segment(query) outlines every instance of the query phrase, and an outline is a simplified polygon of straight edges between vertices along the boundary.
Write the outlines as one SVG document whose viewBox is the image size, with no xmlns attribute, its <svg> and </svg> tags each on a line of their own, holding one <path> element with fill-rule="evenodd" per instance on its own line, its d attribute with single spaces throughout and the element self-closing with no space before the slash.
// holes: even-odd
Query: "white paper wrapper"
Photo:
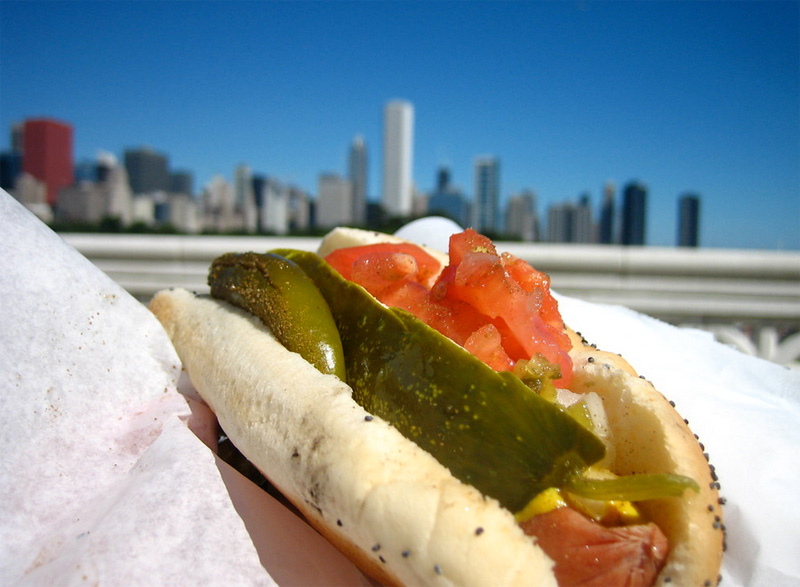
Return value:
<svg viewBox="0 0 800 587">
<path fill-rule="evenodd" d="M 367 584 L 366 579 L 328 543 L 276 501 L 220 461 L 187 426 L 191 407 L 177 389 L 181 365 L 164 330 L 150 312 L 26 211 L 5 192 L 0 192 L 0 307 L 3 315 L 0 336 L 0 430 L 3 442 L 0 463 L 0 585 L 60 585 L 83 584 L 130 585 L 254 585 Z M 213 417 L 196 404 L 192 424 L 203 436 L 213 435 Z"/>
<path fill-rule="evenodd" d="M 0 430 L 3 441 L 0 475 L 0 585 L 48 584 L 365 585 L 370 583 L 321 538 L 286 509 L 220 461 L 186 425 L 210 442 L 214 435 L 212 416 L 181 394 L 180 363 L 164 332 L 148 311 L 8 196 L 0 191 L 0 298 L 3 329 L 0 333 Z M 628 310 L 559 297 L 564 319 L 598 347 L 619 352 L 671 399 L 703 441 L 718 472 L 727 503 L 725 511 L 729 548 L 723 564 L 723 585 L 800 585 L 800 510 L 794 501 L 800 477 L 800 375 L 717 344 L 707 333 L 673 327 Z M 441 241 L 443 227 L 420 224 L 406 236 L 428 243 Z"/>
</svg>

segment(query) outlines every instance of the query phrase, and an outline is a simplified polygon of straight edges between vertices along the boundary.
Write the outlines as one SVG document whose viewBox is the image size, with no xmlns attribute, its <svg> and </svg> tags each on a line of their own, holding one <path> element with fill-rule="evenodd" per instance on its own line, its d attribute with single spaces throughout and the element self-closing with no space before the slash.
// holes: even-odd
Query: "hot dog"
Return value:
<svg viewBox="0 0 800 587">
<path fill-rule="evenodd" d="M 170 335 L 194 385 L 218 416 L 221 426 L 237 446 L 318 529 L 370 575 L 387 584 L 510 584 L 547 585 L 594 580 L 607 585 L 612 578 L 589 562 L 564 562 L 589 544 L 613 542 L 606 529 L 572 507 L 541 508 L 542 495 L 560 500 L 551 463 L 543 466 L 548 473 L 530 481 L 531 495 L 504 487 L 521 483 L 487 479 L 480 466 L 496 457 L 478 445 L 480 465 L 451 456 L 459 451 L 433 446 L 434 440 L 444 445 L 453 437 L 415 431 L 416 422 L 394 421 L 387 404 L 363 402 L 363 382 L 344 383 L 341 375 L 327 374 L 284 346 L 261 320 L 225 302 L 175 290 L 158 293 L 150 306 Z M 568 361 L 550 379 L 578 394 L 593 392 L 601 399 L 612 454 L 595 454 L 599 441 L 565 419 L 542 420 L 544 426 L 559 426 L 551 453 L 585 461 L 602 461 L 604 471 L 617 475 L 645 474 L 670 475 L 692 480 L 692 486 L 676 495 L 637 502 L 637 524 L 612 528 L 611 536 L 622 536 L 609 557 L 631 557 L 624 544 L 650 550 L 641 565 L 625 563 L 624 580 L 699 585 L 716 583 L 724 541 L 717 482 L 695 437 L 673 407 L 620 357 L 589 346 L 575 332 L 562 326 L 560 331 L 569 341 Z M 324 240 L 320 253 L 327 256 L 340 248 L 398 239 L 349 229 L 335 231 Z M 485 375 L 463 349 L 431 334 L 452 361 L 445 366 L 449 373 L 474 369 L 476 379 Z M 399 326 L 413 330 L 419 322 L 404 316 Z M 491 424 L 473 429 L 492 436 Z M 494 415 L 473 414 L 477 420 L 489 422 Z M 456 415 L 450 421 L 455 428 L 465 422 Z M 447 258 L 429 251 L 444 266 Z M 433 369 L 423 356 L 421 367 Z M 482 436 L 480 446 L 494 439 Z M 369 331 L 366 323 L 353 329 Z"/>
</svg>

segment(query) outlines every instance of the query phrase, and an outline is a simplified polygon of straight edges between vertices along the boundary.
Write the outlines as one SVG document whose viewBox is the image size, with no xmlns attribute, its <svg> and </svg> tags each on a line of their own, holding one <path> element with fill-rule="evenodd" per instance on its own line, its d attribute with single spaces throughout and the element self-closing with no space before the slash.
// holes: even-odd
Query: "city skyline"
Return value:
<svg viewBox="0 0 800 587">
<path fill-rule="evenodd" d="M 381 195 L 382 104 L 399 95 L 415 105 L 414 182 L 420 191 L 433 191 L 440 166 L 451 169 L 451 187 L 472 198 L 472 162 L 480 153 L 492 153 L 502 162 L 501 205 L 528 189 L 536 194 L 541 215 L 552 205 L 590 195 L 596 210 L 608 179 L 619 189 L 637 179 L 648 186 L 647 244 L 672 246 L 677 232 L 676 200 L 688 190 L 702 195 L 701 246 L 749 248 L 800 248 L 800 140 L 798 108 L 798 6 L 795 2 L 577 3 L 346 3 L 42 3 L 0 3 L 0 122 L 3 128 L 25 118 L 46 115 L 74 123 L 77 161 L 144 145 L 169 154 L 174 168 L 193 170 L 199 187 L 221 175 L 230 181 L 239 164 L 315 193 L 319 174 L 329 170 L 347 174 L 348 146 L 356 134 L 365 138 L 370 162 L 367 194 L 373 201 Z M 90 27 L 94 35 L 70 34 Z"/>
<path fill-rule="evenodd" d="M 392 171 L 384 175 L 382 197 L 371 202 L 399 208 L 392 200 L 404 189 L 408 191 L 403 211 L 394 213 L 408 218 L 429 214 L 442 214 L 461 224 L 490 234 L 541 242 L 646 245 L 646 206 L 647 186 L 637 180 L 629 181 L 620 193 L 621 212 L 616 215 L 616 191 L 613 183 L 607 182 L 603 189 L 604 197 L 596 217 L 590 195 L 584 191 L 576 203 L 571 199 L 550 204 L 545 211 L 546 223 L 541 224 L 536 195 L 531 189 L 509 196 L 504 209 L 500 202 L 500 160 L 492 155 L 480 155 L 473 160 L 473 194 L 467 195 L 450 185 L 450 167 L 442 165 L 437 169 L 436 186 L 432 191 L 420 191 L 410 182 L 413 133 L 413 103 L 395 98 L 384 105 L 384 168 Z M 74 177 L 73 189 L 67 190 L 71 199 L 59 221 L 78 219 L 85 213 L 93 217 L 98 214 L 97 204 L 87 206 L 84 198 L 74 201 L 75 194 L 82 191 L 81 180 L 103 184 L 102 174 L 117 166 L 116 157 L 106 152 L 99 153 L 95 161 L 74 161 L 71 148 L 73 129 L 68 122 L 47 118 L 23 120 L 14 125 L 10 133 L 13 150 L 0 152 L 3 182 L 9 183 L 9 164 L 44 181 L 46 174 L 57 177 L 57 187 L 45 183 L 46 203 L 51 206 L 57 202 L 59 189 L 70 186 L 65 177 Z M 302 223 L 303 228 L 332 227 L 338 225 L 368 226 L 367 171 L 367 148 L 362 135 L 356 135 L 350 145 L 347 173 L 324 171 L 319 173 L 316 194 L 303 192 L 303 197 L 316 204 L 316 225 Z M 196 193 L 192 170 L 170 170 L 169 155 L 149 147 L 124 149 L 121 166 L 126 172 L 131 196 L 186 195 L 200 202 L 210 193 L 217 199 L 219 190 L 231 187 L 220 173 Z M 262 189 L 274 187 L 277 180 L 253 173 L 248 164 L 239 164 L 234 171 L 232 203 L 244 216 L 238 229 L 254 233 L 275 230 L 281 235 L 294 223 L 276 218 Z M 699 195 L 687 191 L 678 198 L 676 246 L 700 246 Z M 130 224 L 134 210 L 121 213 L 119 201 L 103 204 L 110 210 L 115 210 L 124 227 Z M 53 154 L 71 159 L 70 172 Z M 35 156 L 23 161 L 24 144 Z M 163 221 L 154 210 L 152 221 L 158 223 Z M 183 199 L 179 197 L 176 202 L 183 208 Z M 280 213 L 288 219 L 288 210 Z M 51 212 L 40 216 L 51 218 Z"/>
<path fill-rule="evenodd" d="M 286 234 L 346 225 L 382 229 L 386 220 L 392 224 L 426 215 L 444 215 L 465 227 L 469 226 L 494 237 L 536 242 L 635 245 L 646 246 L 647 187 L 638 181 L 628 183 L 622 191 L 621 214 L 615 214 L 615 189 L 610 183 L 605 185 L 603 205 L 596 220 L 589 194 L 582 194 L 577 205 L 570 201 L 548 205 L 546 227 L 540 223 L 536 194 L 529 190 L 510 196 L 504 211 L 500 205 L 500 161 L 494 156 L 484 155 L 474 159 L 474 197 L 470 200 L 450 185 L 450 170 L 445 166 L 438 168 L 435 191 L 411 195 L 410 210 L 399 217 L 368 204 L 363 195 L 367 172 L 367 149 L 362 137 L 356 136 L 350 146 L 347 177 L 333 171 L 319 174 L 316 195 L 253 171 L 244 163 L 235 168 L 233 186 L 219 174 L 197 194 L 193 192 L 193 176 L 188 170 L 171 170 L 168 156 L 149 148 L 125 149 L 123 163 L 104 153 L 95 161 L 75 165 L 71 145 L 72 127 L 67 122 L 48 119 L 28 119 L 14 126 L 11 135 L 15 150 L 0 153 L 0 187 L 6 189 L 43 220 L 63 227 L 76 226 L 121 230 L 164 229 L 193 233 L 201 231 Z M 399 133 L 396 123 L 403 118 L 386 117 L 385 133 L 388 147 L 384 155 L 388 167 L 408 172 L 406 140 L 413 133 L 413 126 L 404 120 Z M 677 246 L 699 247 L 699 195 L 687 193 L 679 198 Z M 409 113 L 413 105 L 394 101 L 387 104 L 386 112 L 397 106 Z M 408 185 L 390 174 L 387 181 Z"/>
</svg>

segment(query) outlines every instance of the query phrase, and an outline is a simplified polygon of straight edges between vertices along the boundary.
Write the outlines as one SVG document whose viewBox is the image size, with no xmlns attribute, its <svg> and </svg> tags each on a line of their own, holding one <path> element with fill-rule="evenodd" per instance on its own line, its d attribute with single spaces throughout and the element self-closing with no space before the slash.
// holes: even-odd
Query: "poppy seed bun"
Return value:
<svg viewBox="0 0 800 587">
<path fill-rule="evenodd" d="M 323 375 L 298 355 L 285 349 L 259 320 L 222 301 L 197 297 L 184 289 L 159 292 L 149 306 L 167 331 L 196 389 L 216 414 L 223 429 L 240 451 L 305 515 L 311 524 L 369 575 L 384 584 L 431 585 L 555 585 L 551 561 L 516 524 L 512 514 L 452 476 L 446 468 L 380 418 L 372 417 L 351 399 L 351 389 L 332 375 Z"/>
</svg>

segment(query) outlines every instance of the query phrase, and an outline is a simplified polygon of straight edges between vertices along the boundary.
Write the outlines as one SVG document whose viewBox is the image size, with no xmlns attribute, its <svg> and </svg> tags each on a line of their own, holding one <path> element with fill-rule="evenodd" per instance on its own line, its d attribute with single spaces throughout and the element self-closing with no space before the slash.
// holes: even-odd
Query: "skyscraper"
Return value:
<svg viewBox="0 0 800 587">
<path fill-rule="evenodd" d="M 614 196 L 615 188 L 613 183 L 607 182 L 604 187 L 603 192 L 603 200 L 600 212 L 599 232 L 598 239 L 599 243 L 604 244 L 611 244 L 615 242 L 614 223 L 615 209 Z"/>
<path fill-rule="evenodd" d="M 22 170 L 22 156 L 21 152 L 15 152 L 12 151 L 0 153 L 0 188 L 10 191 L 14 189 L 16 181 Z"/>
<path fill-rule="evenodd" d="M 548 207 L 547 222 L 547 234 L 546 238 L 548 242 L 557 243 L 566 243 L 573 242 L 573 238 L 575 221 L 575 204 L 571 202 L 564 202 L 559 204 L 555 204 Z"/>
<path fill-rule="evenodd" d="M 645 186 L 638 182 L 631 182 L 624 187 L 622 211 L 621 244 L 626 245 L 644 245 L 646 233 L 646 202 L 647 190 Z"/>
<path fill-rule="evenodd" d="M 194 192 L 194 176 L 192 172 L 187 170 L 177 170 L 169 173 L 169 186 L 168 191 L 175 193 L 181 193 L 193 196 Z"/>
<path fill-rule="evenodd" d="M 353 224 L 352 213 L 353 208 L 352 203 L 353 188 L 350 180 L 334 173 L 321 173 L 318 179 L 317 218 L 317 225 L 323 227 L 332 227 L 342 225 L 349 225 Z"/>
<path fill-rule="evenodd" d="M 537 212 L 536 199 L 536 194 L 530 190 L 523 190 L 523 191 L 510 197 L 506 211 L 506 232 L 510 235 L 520 238 L 526 242 L 534 242 L 540 240 L 539 227 L 539 220 Z"/>
<path fill-rule="evenodd" d="M 352 201 L 353 208 L 352 217 L 353 223 L 357 225 L 364 225 L 366 222 L 367 198 L 367 158 L 366 145 L 361 135 L 355 137 L 350 149 L 348 167 L 349 165 L 348 175 L 353 190 Z"/>
<path fill-rule="evenodd" d="M 498 229 L 498 220 L 500 185 L 500 162 L 495 156 L 483 156 L 476 159 L 474 163 L 474 227 L 480 232 L 496 233 Z"/>
<path fill-rule="evenodd" d="M 678 226 L 677 245 L 683 247 L 697 247 L 699 243 L 699 226 L 700 198 L 695 194 L 688 193 L 680 197 L 678 204 Z"/>
<path fill-rule="evenodd" d="M 414 112 L 412 104 L 406 101 L 395 100 L 390 102 L 385 106 L 384 115 L 383 190 L 382 201 L 384 208 L 389 215 L 404 216 L 411 214 L 413 203 L 413 185 L 412 181 L 413 165 L 413 138 Z"/>
<path fill-rule="evenodd" d="M 451 173 L 449 167 L 445 166 L 441 166 L 437 171 L 436 191 L 441 192 L 447 192 L 450 188 Z"/>
<path fill-rule="evenodd" d="M 29 119 L 24 122 L 23 133 L 23 170 L 47 186 L 47 202 L 51 207 L 57 204 L 59 190 L 64 187 L 70 186 L 74 181 L 73 144 L 73 130 L 70 125 L 56 120 L 48 119 Z"/>
<path fill-rule="evenodd" d="M 167 156 L 147 148 L 125 150 L 124 156 L 124 164 L 128 174 L 132 191 L 136 194 L 151 193 L 157 191 L 168 191 L 170 186 L 168 162 Z"/>
<path fill-rule="evenodd" d="M 463 196 L 460 190 L 450 184 L 450 170 L 446 167 L 440 167 L 437 172 L 436 181 L 436 190 L 429 196 L 427 209 L 429 214 L 442 215 L 447 217 L 464 227 L 470 224 L 468 203 Z"/>
<path fill-rule="evenodd" d="M 242 227 L 245 232 L 252 233 L 258 231 L 258 215 L 259 211 L 256 205 L 256 199 L 253 184 L 253 174 L 251 168 L 245 164 L 241 164 L 236 167 L 234 174 L 234 204 L 237 214 L 241 215 Z"/>
</svg>

